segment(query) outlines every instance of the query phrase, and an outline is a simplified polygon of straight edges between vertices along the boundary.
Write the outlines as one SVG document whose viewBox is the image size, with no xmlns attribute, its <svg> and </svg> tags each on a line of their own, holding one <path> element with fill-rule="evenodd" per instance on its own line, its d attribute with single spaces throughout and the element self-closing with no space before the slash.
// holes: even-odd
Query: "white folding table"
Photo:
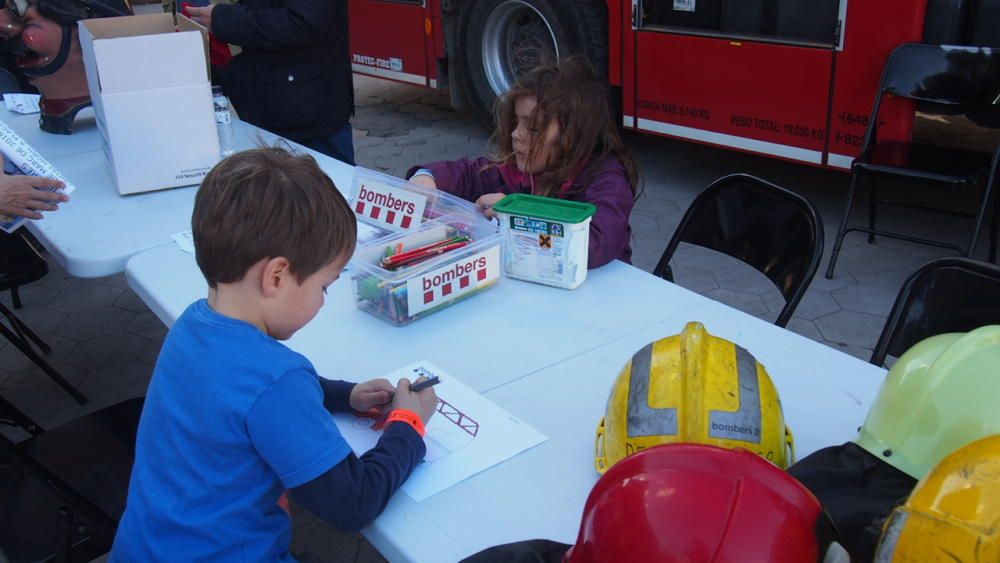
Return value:
<svg viewBox="0 0 1000 563">
<path fill-rule="evenodd" d="M 766 366 L 780 394 L 787 422 L 795 434 L 799 456 L 854 438 L 884 376 L 884 370 L 615 261 L 591 274 L 578 290 L 567 291 L 506 279 L 496 288 L 400 329 L 353 307 L 347 280 L 336 283 L 316 319 L 288 342 L 290 346 L 310 358 L 323 376 L 356 380 L 375 377 L 412 362 L 426 358 L 549 437 L 546 442 L 419 503 L 401 492 L 395 495 L 382 515 L 362 532 L 389 561 L 452 562 L 496 544 L 539 537 L 573 543 L 586 497 L 598 477 L 594 467 L 595 428 L 604 411 L 611 384 L 628 358 L 648 342 L 680 332 L 688 321 L 701 321 L 711 333 L 743 345 Z M 125 274 L 131 286 L 168 325 L 192 302 L 207 291 L 190 255 L 169 246 L 146 251 L 130 260 Z"/>
<path fill-rule="evenodd" d="M 77 189 L 57 212 L 47 213 L 43 220 L 28 222 L 28 227 L 70 275 L 87 278 L 108 276 L 123 271 L 127 260 L 134 254 L 172 242 L 171 235 L 191 228 L 190 221 L 197 185 L 123 196 L 118 193 L 111 176 L 91 109 L 84 110 L 75 123 L 75 133 L 67 136 L 45 133 L 38 128 L 38 115 L 16 115 L 3 108 L 0 117 L 74 184 Z M 312 155 L 345 195 L 349 191 L 354 167 L 283 139 L 297 151 Z M 233 120 L 234 148 L 242 150 L 265 144 L 272 145 L 279 141 L 280 137 L 238 120 Z"/>
</svg>

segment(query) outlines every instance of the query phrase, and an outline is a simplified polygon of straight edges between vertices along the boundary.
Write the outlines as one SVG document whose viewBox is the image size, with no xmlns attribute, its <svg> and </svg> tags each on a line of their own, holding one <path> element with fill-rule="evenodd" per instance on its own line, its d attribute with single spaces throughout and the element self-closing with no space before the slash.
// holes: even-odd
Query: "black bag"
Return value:
<svg viewBox="0 0 1000 563">
<path fill-rule="evenodd" d="M 894 509 L 905 502 L 916 484 L 917 480 L 872 455 L 856 444 L 850 442 L 845 444 L 822 449 L 801 460 L 788 469 L 789 473 L 803 484 L 818 498 L 840 532 L 843 547 L 850 553 L 852 563 L 872 561 L 885 521 Z"/>
<path fill-rule="evenodd" d="M 460 563 L 560 563 L 571 545 L 545 540 L 536 539 L 502 545 L 488 548 L 461 561 Z"/>
</svg>

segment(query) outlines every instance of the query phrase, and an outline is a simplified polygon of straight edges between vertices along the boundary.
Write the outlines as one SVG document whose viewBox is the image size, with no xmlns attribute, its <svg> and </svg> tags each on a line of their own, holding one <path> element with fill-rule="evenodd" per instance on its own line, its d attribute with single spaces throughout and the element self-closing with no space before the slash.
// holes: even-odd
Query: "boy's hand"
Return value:
<svg viewBox="0 0 1000 563">
<path fill-rule="evenodd" d="M 480 197 L 476 200 L 475 204 L 478 210 L 484 214 L 488 218 L 492 218 L 496 217 L 496 213 L 493 211 L 493 207 L 496 203 L 505 198 L 507 194 L 501 193 L 493 193 L 491 194 L 487 194 Z"/>
<path fill-rule="evenodd" d="M 382 414 L 390 404 L 393 396 L 394 388 L 388 380 L 382 378 L 360 383 L 355 385 L 351 391 L 349 401 L 351 408 L 358 412 L 376 414 Z"/>
<path fill-rule="evenodd" d="M 392 404 L 392 409 L 404 409 L 409 410 L 419 415 L 425 424 L 428 422 L 436 410 L 438 400 L 433 387 L 429 387 L 419 392 L 415 393 L 410 391 L 410 383 L 408 379 L 402 377 L 399 381 L 394 394 Z M 419 381 L 426 378 L 420 378 Z"/>
</svg>

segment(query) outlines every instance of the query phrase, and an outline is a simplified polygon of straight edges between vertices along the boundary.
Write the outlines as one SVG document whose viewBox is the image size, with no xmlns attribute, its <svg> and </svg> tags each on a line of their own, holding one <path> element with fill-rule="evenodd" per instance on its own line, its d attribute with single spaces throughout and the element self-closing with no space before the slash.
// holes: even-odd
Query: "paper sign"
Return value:
<svg viewBox="0 0 1000 563">
<path fill-rule="evenodd" d="M 696 0 L 673 0 L 673 11 L 696 12 Z"/>
<path fill-rule="evenodd" d="M 65 185 L 62 193 L 69 194 L 75 190 L 75 186 L 5 123 L 0 120 L 0 151 L 4 158 L 4 173 L 13 174 L 19 174 L 57 179 L 62 181 Z M 4 215 L 0 214 L 0 229 L 8 233 L 12 232 L 23 225 L 27 219 L 23 217 Z M 57 191 L 54 189 L 44 188 L 48 191 Z"/>
<path fill-rule="evenodd" d="M 411 316 L 448 302 L 483 285 L 490 284 L 498 278 L 501 270 L 499 244 L 474 255 L 455 261 L 419 276 L 407 280 L 407 299 L 408 311 Z"/>
<path fill-rule="evenodd" d="M 423 500 L 547 440 L 548 438 L 427 361 L 422 361 L 387 375 L 387 379 L 394 383 L 403 377 L 413 380 L 422 375 L 429 377 L 436 375 L 443 381 L 434 388 L 439 400 L 437 411 L 426 425 L 425 443 L 427 451 L 424 459 L 402 486 L 402 490 L 418 502 Z M 333 416 L 337 426 L 356 454 L 360 455 L 374 447 L 381 435 L 380 431 L 372 428 L 378 424 L 372 419 L 344 413 Z"/>
<path fill-rule="evenodd" d="M 172 238 L 184 252 L 191 254 L 195 254 L 195 249 L 192 231 L 185 231 L 171 235 Z"/>
<path fill-rule="evenodd" d="M 373 175 L 356 174 L 352 206 L 356 214 L 368 222 L 395 232 L 408 230 L 420 226 L 428 200 L 426 196 L 394 186 Z"/>
<path fill-rule="evenodd" d="M 40 95 L 35 94 L 3 93 L 4 102 L 8 110 L 14 112 L 24 114 L 40 113 Z"/>
</svg>

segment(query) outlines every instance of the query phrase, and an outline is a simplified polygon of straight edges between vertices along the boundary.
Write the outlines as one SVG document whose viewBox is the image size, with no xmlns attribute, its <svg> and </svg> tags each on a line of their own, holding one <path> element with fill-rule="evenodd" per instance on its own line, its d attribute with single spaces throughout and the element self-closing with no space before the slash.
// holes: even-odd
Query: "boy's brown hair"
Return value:
<svg viewBox="0 0 1000 563">
<path fill-rule="evenodd" d="M 208 173 L 197 192 L 192 219 L 193 235 L 197 262 L 210 287 L 241 280 L 249 269 L 260 260 L 282 256 L 289 260 L 291 272 L 299 283 L 336 259 L 351 254 L 356 243 L 356 218 L 345 199 L 311 156 L 293 154 L 283 148 L 269 147 L 240 152 L 221 161 Z"/>
</svg>

